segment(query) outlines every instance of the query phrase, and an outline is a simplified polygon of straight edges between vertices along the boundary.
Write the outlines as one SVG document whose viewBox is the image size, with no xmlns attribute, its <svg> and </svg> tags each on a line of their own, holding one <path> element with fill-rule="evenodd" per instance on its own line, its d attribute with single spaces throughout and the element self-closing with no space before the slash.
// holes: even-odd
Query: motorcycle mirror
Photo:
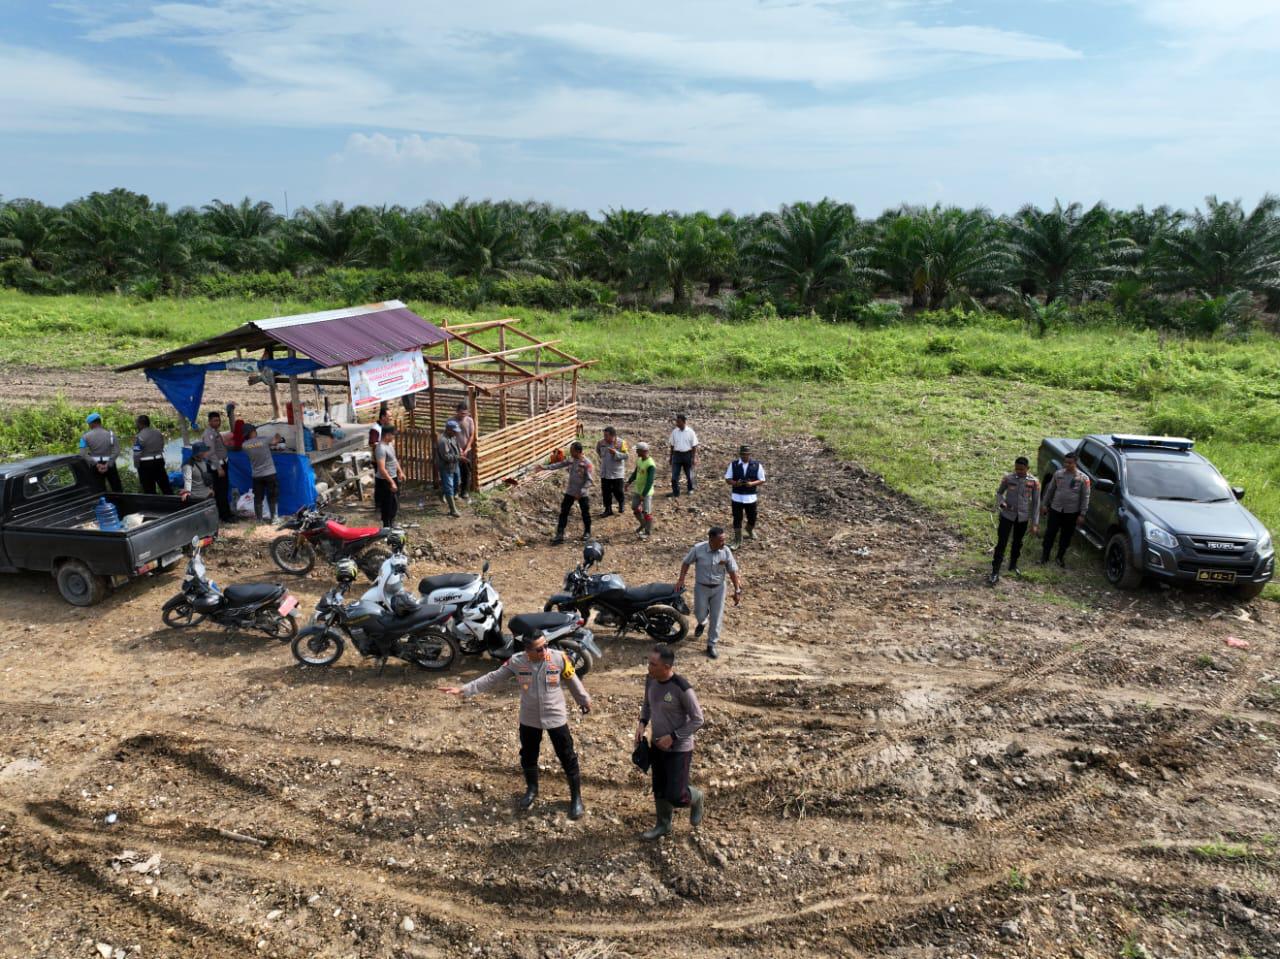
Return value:
<svg viewBox="0 0 1280 959">
<path fill-rule="evenodd" d="M 197 536 L 192 538 L 191 545 L 194 550 L 198 550 L 200 547 L 200 537 Z"/>
</svg>

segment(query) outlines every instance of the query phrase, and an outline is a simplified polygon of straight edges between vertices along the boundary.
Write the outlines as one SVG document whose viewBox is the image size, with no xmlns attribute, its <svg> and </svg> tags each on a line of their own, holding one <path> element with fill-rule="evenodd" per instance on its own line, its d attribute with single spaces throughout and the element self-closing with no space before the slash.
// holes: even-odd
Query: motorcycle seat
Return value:
<svg viewBox="0 0 1280 959">
<path fill-rule="evenodd" d="M 419 593 L 425 595 L 439 589 L 452 588 L 460 588 L 468 586 L 480 578 L 477 574 L 467 573 L 445 573 L 427 577 L 421 580 L 419 586 Z"/>
<path fill-rule="evenodd" d="M 673 597 L 676 593 L 674 584 L 659 582 L 628 588 L 625 594 L 627 599 L 634 602 L 652 602 L 659 599 Z"/>
<path fill-rule="evenodd" d="M 277 584 L 263 584 L 253 583 L 233 585 L 226 587 L 223 593 L 229 605 L 234 606 L 242 606 L 265 601 L 284 593 L 284 586 Z"/>
<path fill-rule="evenodd" d="M 380 532 L 380 527 L 348 527 L 334 521 L 330 520 L 326 522 L 326 527 L 330 534 L 336 538 L 345 541 L 354 541 L 372 536 Z"/>
<path fill-rule="evenodd" d="M 449 607 L 433 604 L 421 604 L 408 615 L 400 617 L 389 611 L 379 616 L 379 621 L 385 626 L 398 631 L 426 626 L 442 618 Z"/>
<path fill-rule="evenodd" d="M 509 624 L 513 634 L 521 636 L 531 636 L 544 630 L 557 629 L 576 622 L 579 617 L 574 613 L 545 612 L 521 614 L 512 618 Z"/>
</svg>

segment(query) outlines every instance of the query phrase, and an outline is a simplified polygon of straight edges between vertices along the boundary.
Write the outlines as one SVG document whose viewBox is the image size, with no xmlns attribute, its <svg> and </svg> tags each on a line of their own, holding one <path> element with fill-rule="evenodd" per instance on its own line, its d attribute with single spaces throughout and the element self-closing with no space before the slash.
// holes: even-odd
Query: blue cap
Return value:
<svg viewBox="0 0 1280 959">
<path fill-rule="evenodd" d="M 91 424 L 102 421 L 101 415 L 97 412 L 91 412 L 86 418 L 86 424 Z"/>
<path fill-rule="evenodd" d="M 191 447 L 191 455 L 196 456 L 203 453 L 207 453 L 209 449 L 208 445 L 202 442 L 196 442 Z"/>
<path fill-rule="evenodd" d="M 458 422 L 453 419 L 449 419 L 445 425 L 446 429 L 450 429 L 456 431 L 460 431 L 460 427 Z"/>
</svg>

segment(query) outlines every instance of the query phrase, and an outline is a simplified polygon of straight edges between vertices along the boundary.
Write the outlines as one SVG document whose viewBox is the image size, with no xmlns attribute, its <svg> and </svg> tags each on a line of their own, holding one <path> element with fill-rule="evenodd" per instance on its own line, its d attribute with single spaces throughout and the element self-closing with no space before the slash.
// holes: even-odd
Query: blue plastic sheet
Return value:
<svg viewBox="0 0 1280 959">
<path fill-rule="evenodd" d="M 192 424 L 197 423 L 204 390 L 206 373 L 211 370 L 218 371 L 228 369 L 229 363 L 223 361 L 201 364 L 187 364 L 146 370 L 146 375 L 159 389 L 176 410 Z M 283 376 L 298 375 L 320 369 L 321 365 L 313 360 L 305 358 L 281 358 L 255 361 L 258 368 L 267 368 Z M 246 367 L 245 361 L 231 361 L 230 365 L 237 368 Z"/>
<path fill-rule="evenodd" d="M 309 458 L 304 454 L 288 452 L 278 452 L 272 454 L 276 469 L 279 488 L 279 511 L 281 515 L 294 513 L 305 506 L 313 506 L 316 500 L 315 475 Z M 252 490 L 252 475 L 247 455 L 240 451 L 230 451 L 228 463 L 228 476 L 230 488 L 242 494 Z"/>
</svg>

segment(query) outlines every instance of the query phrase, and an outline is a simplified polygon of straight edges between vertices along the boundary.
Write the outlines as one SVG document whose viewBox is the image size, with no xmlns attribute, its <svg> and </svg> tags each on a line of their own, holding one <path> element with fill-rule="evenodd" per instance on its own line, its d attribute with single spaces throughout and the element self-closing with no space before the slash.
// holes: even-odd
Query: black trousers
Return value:
<svg viewBox="0 0 1280 959">
<path fill-rule="evenodd" d="M 1017 566 L 1023 539 L 1030 521 L 1017 521 L 1001 516 L 999 519 L 997 543 L 993 557 L 993 572 L 998 573 L 1001 567 L 1007 545 L 1010 550 L 1009 567 L 1013 568 Z"/>
<path fill-rule="evenodd" d="M 259 520 L 263 519 L 263 504 L 264 500 L 268 503 L 271 517 L 278 518 L 278 507 L 279 487 L 277 475 L 252 478 L 253 488 L 255 515 Z"/>
<path fill-rule="evenodd" d="M 664 799 L 677 807 L 686 807 L 690 805 L 689 781 L 693 751 L 663 751 L 651 743 L 650 749 L 651 769 L 653 792 L 656 799 Z"/>
<path fill-rule="evenodd" d="M 555 752 L 566 775 L 570 777 L 580 776 L 580 765 L 569 726 L 565 724 L 545 731 L 550 739 Z M 533 770 L 537 768 L 543 731 L 539 728 L 520 724 L 519 728 L 520 740 L 520 762 L 523 770 Z"/>
<path fill-rule="evenodd" d="M 625 493 L 624 478 L 606 478 L 601 480 L 603 504 L 604 512 L 608 513 L 612 512 L 612 502 L 616 500 L 618 513 L 622 513 L 624 509 Z"/>
<path fill-rule="evenodd" d="M 390 483 L 381 477 L 375 477 L 374 494 L 373 493 L 374 502 L 380 511 L 382 527 L 387 528 L 393 526 L 399 507 L 398 491 L 392 489 Z"/>
<path fill-rule="evenodd" d="M 1064 559 L 1076 529 L 1079 513 L 1065 513 L 1050 509 L 1043 539 L 1042 554 L 1042 561 L 1048 561 L 1056 537 L 1058 540 L 1057 558 Z"/>
<path fill-rule="evenodd" d="M 214 497 L 217 507 L 220 520 L 226 522 L 233 521 L 235 517 L 229 499 L 229 479 L 223 466 L 223 470 L 213 469 L 213 485 Z"/>
<path fill-rule="evenodd" d="M 583 523 L 584 533 L 589 534 L 591 530 L 591 518 L 589 500 L 589 496 L 585 495 L 577 498 L 565 494 L 562 499 L 557 528 L 557 535 L 562 535 L 566 528 L 571 510 L 575 502 L 578 504 Z"/>
<path fill-rule="evenodd" d="M 758 502 L 748 503 L 743 503 L 731 501 L 733 524 L 734 531 L 740 530 L 743 525 L 743 520 L 745 516 L 747 530 L 751 531 L 755 528 L 757 520 Z"/>
<path fill-rule="evenodd" d="M 113 461 L 105 472 L 99 472 L 95 467 L 93 474 L 100 490 L 104 492 L 109 489 L 118 493 L 123 492 L 123 487 L 117 466 Z"/>
<path fill-rule="evenodd" d="M 671 452 L 672 478 L 672 495 L 679 495 L 679 479 L 682 471 L 685 477 L 687 492 L 692 493 L 695 487 L 693 471 L 694 467 L 694 451 Z"/>
<path fill-rule="evenodd" d="M 138 463 L 138 474 L 141 487 L 144 494 L 153 495 L 158 491 L 164 495 L 169 496 L 173 493 L 168 474 L 163 460 L 145 460 Z"/>
<path fill-rule="evenodd" d="M 465 456 L 460 459 L 458 464 L 459 472 L 459 482 L 457 494 L 462 497 L 468 497 L 471 490 L 471 464 Z"/>
</svg>

